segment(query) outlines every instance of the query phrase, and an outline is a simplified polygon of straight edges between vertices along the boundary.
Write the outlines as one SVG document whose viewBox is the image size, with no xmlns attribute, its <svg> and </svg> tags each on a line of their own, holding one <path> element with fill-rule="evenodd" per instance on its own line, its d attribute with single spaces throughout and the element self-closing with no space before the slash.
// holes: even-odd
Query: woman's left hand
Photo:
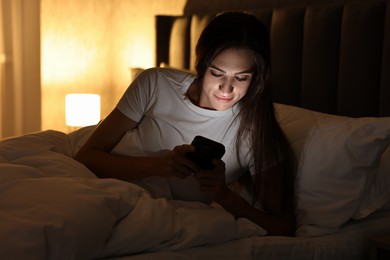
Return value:
<svg viewBox="0 0 390 260">
<path fill-rule="evenodd" d="M 226 171 L 225 163 L 221 160 L 214 159 L 213 162 L 215 168 L 211 170 L 201 169 L 194 174 L 195 179 L 199 182 L 200 188 L 199 186 L 200 191 L 208 193 L 214 201 L 218 201 L 222 199 L 225 195 L 228 189 L 225 179 L 225 169 Z"/>
</svg>

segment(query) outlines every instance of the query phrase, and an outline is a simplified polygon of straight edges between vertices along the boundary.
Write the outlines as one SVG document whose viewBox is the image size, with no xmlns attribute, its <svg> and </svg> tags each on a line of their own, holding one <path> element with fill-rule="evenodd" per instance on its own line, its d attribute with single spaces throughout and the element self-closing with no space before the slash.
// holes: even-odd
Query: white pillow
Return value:
<svg viewBox="0 0 390 260">
<path fill-rule="evenodd" d="M 359 207 L 363 197 L 368 178 L 377 173 L 380 157 L 390 141 L 390 117 L 376 118 L 354 118 L 330 115 L 287 105 L 275 104 L 279 122 L 286 134 L 299 161 L 296 187 L 297 209 L 297 236 L 319 236 L 337 232 L 340 226 L 349 220 Z"/>
<path fill-rule="evenodd" d="M 383 210 L 390 209 L 390 147 L 389 145 L 382 155 L 379 165 L 378 172 L 370 177 L 367 183 L 366 188 L 364 192 L 363 199 L 358 209 L 353 216 L 353 219 L 361 219 L 366 217 L 372 213 L 378 210 Z"/>
</svg>

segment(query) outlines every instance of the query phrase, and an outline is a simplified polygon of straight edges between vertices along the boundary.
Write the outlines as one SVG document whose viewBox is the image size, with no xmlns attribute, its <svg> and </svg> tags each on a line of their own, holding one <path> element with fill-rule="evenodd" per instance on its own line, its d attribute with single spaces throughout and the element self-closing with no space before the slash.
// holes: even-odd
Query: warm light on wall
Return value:
<svg viewBox="0 0 390 260">
<path fill-rule="evenodd" d="M 44 52 L 42 56 L 42 66 L 44 70 L 42 77 L 42 82 L 51 84 L 61 82 L 69 82 L 69 80 L 77 80 L 87 75 L 95 69 L 93 65 L 99 57 L 97 47 L 90 46 L 86 46 L 86 43 L 82 39 L 78 39 L 71 34 L 68 34 L 56 32 L 48 35 L 42 39 L 42 48 Z"/>
<path fill-rule="evenodd" d="M 54 129 L 65 132 L 71 130 L 65 123 L 65 111 L 64 96 L 69 93 L 95 93 L 101 96 L 101 117 L 107 116 L 112 110 L 130 82 L 128 67 L 148 68 L 155 65 L 155 16 L 167 14 L 172 15 L 182 15 L 187 5 L 188 0 L 112 0 L 40 0 L 41 50 L 41 60 L 42 130 Z"/>
<path fill-rule="evenodd" d="M 100 120 L 100 96 L 96 94 L 69 94 L 65 96 L 66 118 L 66 125 L 74 127 L 81 127 L 86 126 L 93 125 L 97 124 Z"/>
</svg>

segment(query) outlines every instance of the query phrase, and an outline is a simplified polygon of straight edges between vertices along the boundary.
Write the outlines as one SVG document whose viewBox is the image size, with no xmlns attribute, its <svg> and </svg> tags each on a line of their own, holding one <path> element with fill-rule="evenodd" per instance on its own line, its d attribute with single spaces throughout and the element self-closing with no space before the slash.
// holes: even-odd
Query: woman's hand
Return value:
<svg viewBox="0 0 390 260">
<path fill-rule="evenodd" d="M 221 160 L 214 159 L 213 162 L 215 168 L 211 170 L 207 170 L 201 169 L 194 174 L 195 179 L 199 182 L 200 188 L 199 186 L 200 191 L 208 193 L 214 201 L 219 202 L 217 201 L 223 200 L 229 189 L 226 184 L 225 177 L 225 169 L 226 171 L 225 163 Z"/>
<path fill-rule="evenodd" d="M 199 171 L 199 167 L 193 161 L 186 157 L 186 152 L 194 152 L 194 147 L 191 145 L 186 144 L 177 146 L 165 156 L 161 157 L 162 161 L 160 163 L 161 167 L 159 167 L 160 173 L 163 177 L 172 177 L 185 178 L 189 176 L 194 174 L 195 172 Z"/>
</svg>

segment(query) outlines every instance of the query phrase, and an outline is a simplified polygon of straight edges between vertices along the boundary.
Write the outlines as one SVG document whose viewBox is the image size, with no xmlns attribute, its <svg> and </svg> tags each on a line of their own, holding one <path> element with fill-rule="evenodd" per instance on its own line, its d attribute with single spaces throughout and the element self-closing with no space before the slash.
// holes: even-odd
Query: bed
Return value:
<svg viewBox="0 0 390 260">
<path fill-rule="evenodd" d="M 279 6 L 270 6 L 248 10 L 258 16 L 269 29 L 271 40 L 271 60 L 275 107 L 280 124 L 286 133 L 299 160 L 296 193 L 297 237 L 268 237 L 262 228 L 245 219 L 235 219 L 217 205 L 154 198 L 140 186 L 114 179 L 99 179 L 83 165 L 72 158 L 96 126 L 89 126 L 69 133 L 47 130 L 0 141 L 0 257 L 6 259 L 117 259 L 124 260 L 155 259 L 369 259 L 371 254 L 371 237 L 390 234 L 390 69 L 390 14 L 389 1 L 348 1 L 344 3 Z M 194 43 L 203 27 L 216 13 L 206 13 L 181 16 L 156 16 L 156 65 L 192 71 Z"/>
</svg>

